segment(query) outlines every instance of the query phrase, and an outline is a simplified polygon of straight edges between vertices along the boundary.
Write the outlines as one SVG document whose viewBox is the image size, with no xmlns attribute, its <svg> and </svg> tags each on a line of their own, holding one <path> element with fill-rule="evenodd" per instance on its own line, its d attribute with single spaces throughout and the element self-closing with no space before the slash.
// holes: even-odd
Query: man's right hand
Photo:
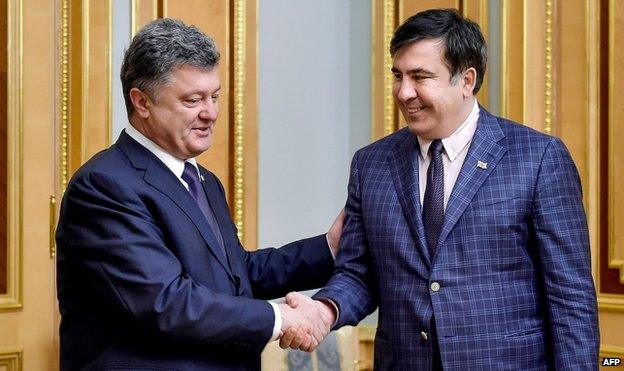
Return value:
<svg viewBox="0 0 624 371">
<path fill-rule="evenodd" d="M 284 349 L 290 347 L 294 349 L 308 350 L 310 348 L 318 346 L 318 342 L 312 334 L 312 326 L 308 320 L 301 311 L 298 311 L 286 304 L 278 304 L 282 318 L 282 322 L 280 334 L 280 346 Z"/>
</svg>

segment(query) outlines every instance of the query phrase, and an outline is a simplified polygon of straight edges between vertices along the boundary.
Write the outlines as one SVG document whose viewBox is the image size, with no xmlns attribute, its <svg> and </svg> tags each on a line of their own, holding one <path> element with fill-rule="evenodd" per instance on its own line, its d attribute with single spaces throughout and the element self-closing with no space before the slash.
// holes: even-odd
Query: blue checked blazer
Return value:
<svg viewBox="0 0 624 371">
<path fill-rule="evenodd" d="M 578 173 L 568 151 L 560 140 L 507 120 L 496 117 L 481 109 L 477 128 L 464 163 L 447 205 L 444 222 L 434 257 L 430 259 L 422 221 L 418 181 L 418 142 L 410 131 L 403 129 L 358 151 L 353 159 L 348 190 L 347 217 L 334 273 L 328 284 L 314 297 L 334 300 L 340 310 L 337 327 L 356 324 L 378 307 L 379 315 L 375 344 L 375 369 L 431 370 L 432 354 L 430 319 L 434 313 L 442 362 L 445 370 L 484 370 L 597 369 L 599 342 L 596 296 L 591 274 L 588 233 Z"/>
</svg>

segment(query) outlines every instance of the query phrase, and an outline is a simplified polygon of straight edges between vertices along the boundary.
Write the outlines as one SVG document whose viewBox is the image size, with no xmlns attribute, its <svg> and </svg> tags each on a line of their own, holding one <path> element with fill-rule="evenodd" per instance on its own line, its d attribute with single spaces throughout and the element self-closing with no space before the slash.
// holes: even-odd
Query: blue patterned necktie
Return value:
<svg viewBox="0 0 624 371">
<path fill-rule="evenodd" d="M 427 243 L 431 258 L 433 259 L 438 240 L 444 220 L 444 172 L 442 154 L 444 148 L 441 139 L 436 139 L 431 144 L 428 151 L 431 156 L 431 161 L 428 168 L 427 175 L 427 184 L 424 196 L 423 205 L 423 221 Z"/>
<path fill-rule="evenodd" d="M 188 162 L 185 162 L 185 166 L 182 178 L 188 185 L 189 192 L 198 205 L 207 220 L 209 225 L 219 244 L 220 250 L 223 254 L 223 257 L 226 257 L 222 236 L 217 222 L 211 207 L 210 206 L 200 181 L 197 168 L 192 164 Z"/>
</svg>

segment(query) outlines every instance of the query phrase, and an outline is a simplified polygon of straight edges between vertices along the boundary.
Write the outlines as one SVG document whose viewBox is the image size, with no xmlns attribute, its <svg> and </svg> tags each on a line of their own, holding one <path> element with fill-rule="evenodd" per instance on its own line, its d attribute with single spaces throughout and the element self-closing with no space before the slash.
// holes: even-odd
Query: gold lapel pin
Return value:
<svg viewBox="0 0 624 371">
<path fill-rule="evenodd" d="M 486 162 L 478 161 L 477 163 L 477 167 L 481 169 L 487 169 L 487 164 Z"/>
</svg>

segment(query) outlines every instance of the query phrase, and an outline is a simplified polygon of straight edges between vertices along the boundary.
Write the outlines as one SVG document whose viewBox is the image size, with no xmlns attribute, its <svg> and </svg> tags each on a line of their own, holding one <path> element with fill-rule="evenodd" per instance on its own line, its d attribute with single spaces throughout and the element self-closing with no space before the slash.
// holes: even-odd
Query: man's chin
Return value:
<svg viewBox="0 0 624 371">
<path fill-rule="evenodd" d="M 207 144 L 198 145 L 194 145 L 191 147 L 187 147 L 187 151 L 190 156 L 188 157 L 196 157 L 207 151 L 211 146 L 211 142 Z"/>
<path fill-rule="evenodd" d="M 410 131 L 415 134 L 421 136 L 425 133 L 429 131 L 431 129 L 427 123 L 423 122 L 420 120 L 413 120 L 411 121 L 407 121 L 407 126 Z"/>
</svg>

